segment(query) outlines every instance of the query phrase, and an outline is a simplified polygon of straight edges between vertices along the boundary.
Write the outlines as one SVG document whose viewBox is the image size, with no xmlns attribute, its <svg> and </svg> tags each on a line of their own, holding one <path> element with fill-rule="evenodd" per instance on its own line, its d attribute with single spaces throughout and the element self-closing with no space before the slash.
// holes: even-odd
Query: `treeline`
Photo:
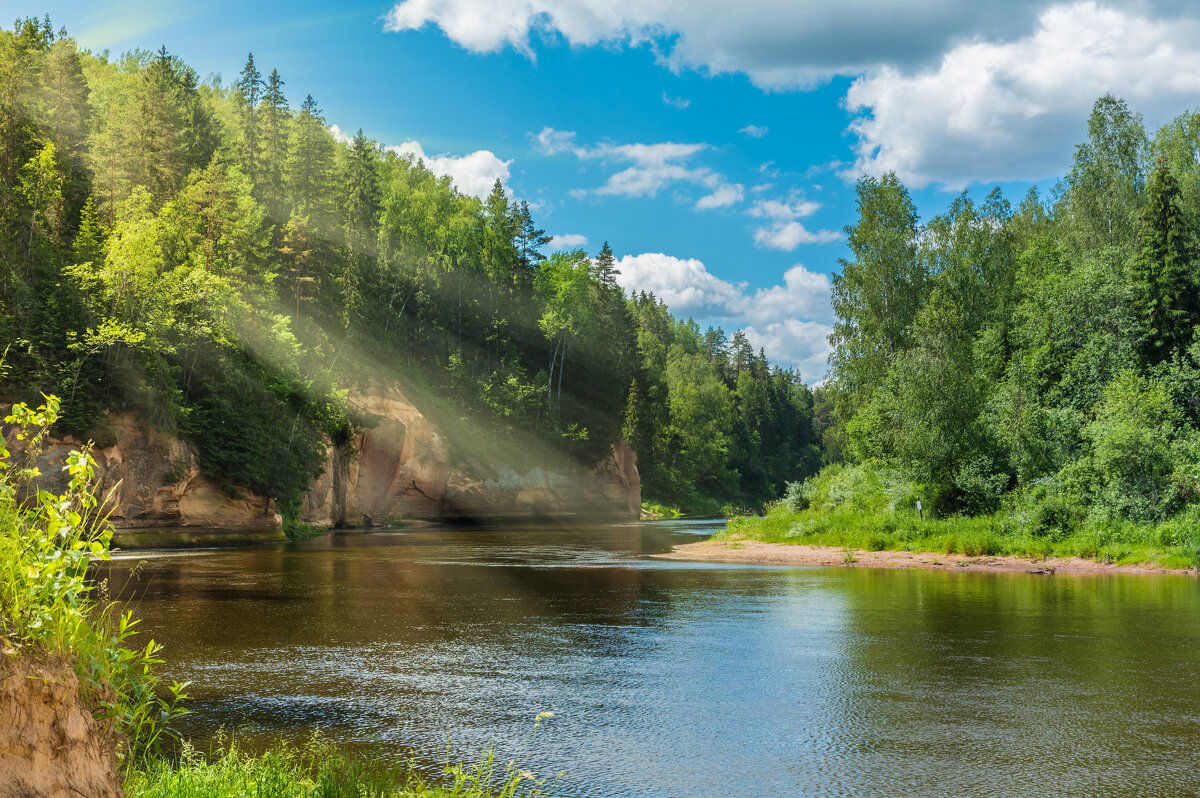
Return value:
<svg viewBox="0 0 1200 798">
<path fill-rule="evenodd" d="M 264 75 L 251 56 L 234 85 L 204 80 L 167 50 L 130 52 L 115 60 L 85 52 L 47 20 L 25 19 L 0 37 L 0 339 L 9 349 L 0 394 L 17 400 L 51 392 L 65 399 L 60 429 L 107 443 L 109 411 L 136 410 L 151 423 L 191 439 L 208 474 L 273 495 L 290 514 L 321 465 L 324 440 L 351 441 L 354 425 L 372 423 L 347 403 L 347 387 L 367 373 L 426 385 L 444 411 L 501 435 L 533 434 L 587 463 L 597 460 L 623 434 L 637 449 L 647 497 L 692 506 L 703 498 L 752 502 L 776 496 L 786 481 L 810 474 L 819 458 L 812 422 L 812 396 L 794 372 L 773 368 L 744 339 L 675 320 L 654 296 L 626 297 L 616 282 L 616 260 L 607 245 L 592 259 L 580 250 L 547 254 L 551 238 L 537 226 L 527 203 L 514 200 L 499 182 L 484 201 L 458 192 L 449 180 L 359 134 L 347 143 L 335 140 L 311 95 L 293 109 L 277 70 Z"/>
<path fill-rule="evenodd" d="M 1030 520 L 1036 534 L 1068 534 L 1089 518 L 1155 523 L 1195 508 L 1200 499 L 1200 267 L 1197 246 L 1200 218 L 1200 112 L 1186 112 L 1151 134 L 1121 100 L 1107 95 L 1096 102 L 1071 170 L 1047 198 L 1032 190 L 1015 209 L 996 189 L 979 203 L 962 193 L 942 214 L 921 225 L 909 194 L 895 175 L 862 179 L 857 186 L 859 220 L 847 229 L 852 256 L 834 279 L 833 304 L 837 317 L 830 379 L 817 398 L 828 456 L 897 472 L 940 515 L 1014 511 Z"/>
</svg>

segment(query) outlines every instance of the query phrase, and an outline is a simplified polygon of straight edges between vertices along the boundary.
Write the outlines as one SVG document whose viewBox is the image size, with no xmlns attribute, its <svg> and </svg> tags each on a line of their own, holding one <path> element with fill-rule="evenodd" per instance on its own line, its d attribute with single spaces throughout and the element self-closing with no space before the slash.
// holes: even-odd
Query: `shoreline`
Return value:
<svg viewBox="0 0 1200 798">
<path fill-rule="evenodd" d="M 867 568 L 947 570 L 1044 574 L 1065 573 L 1091 574 L 1130 573 L 1153 575 L 1199 575 L 1195 569 L 1168 569 L 1146 564 L 1109 564 L 1082 558 L 1053 557 L 1042 560 L 1013 556 L 974 556 L 928 552 L 851 550 L 854 562 L 846 562 L 846 548 L 793 544 L 769 543 L 751 540 L 707 540 L 677 545 L 669 552 L 650 556 L 660 559 L 684 561 L 803 566 L 834 566 Z"/>
</svg>

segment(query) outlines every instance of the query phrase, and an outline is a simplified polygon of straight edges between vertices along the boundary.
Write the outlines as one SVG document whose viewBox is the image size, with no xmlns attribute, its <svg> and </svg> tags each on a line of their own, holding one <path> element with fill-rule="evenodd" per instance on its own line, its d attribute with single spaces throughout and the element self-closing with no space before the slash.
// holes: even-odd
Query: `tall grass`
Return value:
<svg viewBox="0 0 1200 798">
<path fill-rule="evenodd" d="M 307 798 L 540 798 L 547 782 L 509 764 L 501 770 L 490 750 L 477 765 L 447 764 L 442 779 L 433 783 L 418 773 L 411 763 L 393 764 L 339 749 L 317 734 L 301 747 L 282 742 L 260 755 L 246 754 L 232 741 L 206 756 L 185 745 L 181 756 L 174 760 L 160 758 L 148 761 L 143 768 L 129 772 L 124 785 L 128 798 Z"/>
</svg>

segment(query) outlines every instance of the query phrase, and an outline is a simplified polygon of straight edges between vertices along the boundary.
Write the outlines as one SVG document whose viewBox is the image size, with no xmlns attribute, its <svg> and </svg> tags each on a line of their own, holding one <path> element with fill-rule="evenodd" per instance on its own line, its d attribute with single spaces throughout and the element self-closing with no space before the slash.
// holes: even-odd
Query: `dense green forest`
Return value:
<svg viewBox="0 0 1200 798">
<path fill-rule="evenodd" d="M 1071 169 L 1047 198 L 1032 190 L 1015 209 L 996 189 L 979 202 L 963 192 L 943 213 L 922 224 L 907 190 L 893 174 L 857 183 L 858 221 L 847 229 L 850 254 L 833 283 L 835 326 L 829 381 L 817 391 L 816 408 L 827 457 L 837 462 L 821 478 L 791 490 L 790 510 L 860 506 L 862 512 L 900 511 L 914 516 L 917 497 L 937 516 L 995 516 L 1006 533 L 1056 541 L 1086 528 L 1111 531 L 1123 524 L 1156 525 L 1200 516 L 1200 255 L 1200 112 L 1185 112 L 1151 135 L 1123 101 L 1107 95 L 1096 102 Z"/>
<path fill-rule="evenodd" d="M 293 109 L 278 71 L 259 69 L 251 55 L 236 82 L 205 81 L 166 49 L 110 57 L 80 51 L 67 33 L 31 17 L 0 33 L 0 338 L 8 350 L 0 396 L 36 400 L 40 391 L 60 395 L 66 409 L 57 428 L 105 444 L 112 436 L 105 412 L 134 409 L 155 425 L 193 441 L 206 472 L 276 497 L 287 516 L 321 466 L 324 440 L 351 441 L 354 426 L 372 423 L 347 402 L 347 387 L 369 374 L 422 386 L 439 412 L 499 436 L 533 436 L 589 465 L 622 436 L 636 448 L 646 497 L 688 507 L 710 499 L 748 503 L 772 497 L 819 466 L 811 393 L 795 372 L 774 368 L 744 338 L 674 319 L 654 296 L 627 297 L 619 286 L 613 250 L 550 252 L 551 238 L 499 182 L 483 202 L 359 133 L 348 144 L 335 140 L 311 95 Z"/>
</svg>

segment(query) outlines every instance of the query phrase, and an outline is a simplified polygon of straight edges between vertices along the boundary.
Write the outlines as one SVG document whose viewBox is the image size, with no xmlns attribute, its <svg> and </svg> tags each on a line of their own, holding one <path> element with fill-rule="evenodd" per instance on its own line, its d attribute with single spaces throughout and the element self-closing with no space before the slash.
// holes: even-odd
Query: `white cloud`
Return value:
<svg viewBox="0 0 1200 798">
<path fill-rule="evenodd" d="M 532 37 L 559 36 L 572 45 L 612 44 L 649 47 L 672 69 L 693 69 L 709 75 L 740 71 L 765 90 L 808 89 L 839 75 L 856 79 L 843 102 L 856 117 L 849 127 L 856 140 L 854 165 L 838 167 L 843 178 L 894 170 L 915 187 L 933 184 L 955 189 L 971 183 L 1043 178 L 1062 173 L 1082 136 L 1090 104 L 1108 91 L 1124 98 L 1154 125 L 1200 99 L 1200 6 L 1178 0 L 1011 0 L 1007 3 L 871 0 L 822 3 L 769 0 L 738 4 L 704 0 L 399 0 L 388 14 L 384 29 L 397 32 L 435 25 L 460 46 L 482 53 L 511 46 L 531 56 Z M 750 124 L 740 132 L 753 136 L 760 129 Z"/>
<path fill-rule="evenodd" d="M 352 142 L 353 136 L 346 134 L 338 125 L 334 124 L 328 127 L 328 130 L 335 140 L 343 144 L 348 144 Z"/>
<path fill-rule="evenodd" d="M 674 97 L 670 96 L 664 91 L 662 94 L 662 99 L 664 103 L 679 110 L 683 110 L 689 107 L 691 103 L 690 99 L 682 97 Z"/>
<path fill-rule="evenodd" d="M 761 126 L 750 124 L 738 130 L 738 132 L 752 138 L 762 139 L 769 133 L 769 128 L 765 126 Z"/>
<path fill-rule="evenodd" d="M 632 165 L 611 175 L 604 186 L 595 190 L 597 195 L 614 195 L 630 197 L 654 197 L 663 187 L 675 182 L 689 182 L 715 185 L 719 177 L 705 167 L 689 167 L 683 163 L 707 147 L 703 144 L 683 144 L 671 142 L 664 143 L 619 145 L 603 144 L 587 150 L 576 150 L 578 157 L 631 162 Z"/>
<path fill-rule="evenodd" d="M 791 252 L 802 244 L 820 244 L 838 242 L 843 236 L 835 231 L 827 230 L 810 231 L 801 223 L 793 220 L 774 224 L 768 227 L 755 229 L 754 240 L 756 245 L 763 248 Z"/>
<path fill-rule="evenodd" d="M 435 25 L 460 46 L 475 52 L 493 52 L 509 46 L 533 58 L 532 37 L 557 34 L 573 45 L 587 46 L 605 43 L 650 46 L 673 69 L 691 68 L 710 74 L 743 72 L 762 88 L 812 87 L 836 75 L 857 75 L 883 64 L 896 64 L 906 67 L 929 63 L 954 44 L 987 34 L 1008 39 L 1027 34 L 1046 0 L 1012 0 L 1004 4 L 926 0 L 845 0 L 835 3 L 796 2 L 792 0 L 759 0 L 750 4 L 705 0 L 399 0 L 386 16 L 385 31 L 400 32 Z"/>
<path fill-rule="evenodd" d="M 832 243 L 842 240 L 842 234 L 831 230 L 809 231 L 799 220 L 816 212 L 821 206 L 816 202 L 799 198 L 787 200 L 760 199 L 747 211 L 747 215 L 764 220 L 765 224 L 754 230 L 754 242 L 759 247 L 791 252 L 802 244 Z"/>
<path fill-rule="evenodd" d="M 856 163 L 842 175 L 849 178 L 893 170 L 914 187 L 935 183 L 955 190 L 975 181 L 1038 179 L 1060 173 L 1068 164 L 1073 145 L 1085 135 L 1085 121 L 1094 99 L 1110 91 L 1156 120 L 1194 103 L 1200 94 L 1200 27 L 1195 20 L 1158 20 L 1091 1 L 1054 6 L 1044 11 L 1030 35 L 1002 42 L 974 41 L 951 48 L 936 67 L 909 74 L 890 66 L 857 80 L 847 92 L 846 108 L 861 115 L 850 126 L 858 138 Z"/>
<path fill-rule="evenodd" d="M 715 318 L 726 318 L 736 313 L 744 301 L 746 284 L 736 286 L 711 274 L 700 260 L 678 258 L 662 253 L 645 253 L 634 256 L 624 256 L 619 262 L 618 267 L 621 273 L 617 281 L 629 292 L 647 291 L 653 293 L 667 304 L 675 314 L 682 316 L 695 316 Z"/>
<path fill-rule="evenodd" d="M 546 127 L 538 134 L 529 133 L 529 137 L 541 152 L 552 155 L 569 152 L 579 159 L 630 164 L 609 176 L 603 186 L 590 190 L 575 189 L 569 192 L 571 196 L 581 199 L 590 194 L 601 196 L 619 196 L 631 198 L 654 197 L 663 189 L 674 184 L 685 183 L 707 189 L 709 193 L 699 199 L 693 207 L 699 211 L 724 207 L 740 202 L 744 195 L 743 185 L 729 183 L 725 176 L 705 166 L 690 164 L 694 156 L 709 148 L 708 144 L 671 142 L 618 144 L 606 142 L 590 146 L 577 145 L 575 133 Z"/>
<path fill-rule="evenodd" d="M 751 344 L 757 348 L 762 348 L 770 360 L 796 367 L 804 380 L 810 383 L 825 377 L 828 367 L 828 357 L 831 351 L 827 337 L 833 332 L 830 326 L 814 322 L 795 319 L 787 319 L 761 327 L 748 326 L 744 330 Z"/>
<path fill-rule="evenodd" d="M 732 184 L 726 183 L 718 186 L 712 193 L 700 198 L 693 207 L 697 210 L 707 210 L 727 207 L 741 202 L 744 197 L 744 187 L 740 184 Z"/>
<path fill-rule="evenodd" d="M 584 247 L 588 244 L 588 240 L 586 236 L 579 234 L 559 234 L 553 236 L 552 246 L 558 249 L 562 249 Z"/>
<path fill-rule="evenodd" d="M 742 316 L 753 324 L 768 325 L 790 318 L 799 318 L 831 323 L 833 316 L 830 304 L 831 282 L 828 275 L 809 271 L 802 265 L 796 264 L 785 272 L 783 284 L 764 289 L 758 289 L 750 296 L 741 312 Z"/>
<path fill-rule="evenodd" d="M 552 155 L 575 150 L 576 135 L 575 131 L 562 131 L 546 126 L 539 134 L 528 134 L 543 154 Z"/>
<path fill-rule="evenodd" d="M 415 161 L 423 161 L 426 167 L 436 175 L 449 177 L 460 192 L 483 198 L 490 193 L 497 179 L 507 183 L 510 175 L 509 166 L 513 160 L 502 160 L 489 150 L 480 150 L 460 156 L 444 154 L 431 157 L 426 155 L 421 144 L 413 139 L 398 145 L 388 146 L 387 150 L 402 156 L 409 156 Z"/>
<path fill-rule="evenodd" d="M 714 275 L 698 259 L 683 259 L 660 253 L 646 253 L 623 257 L 619 263 L 619 282 L 627 292 L 650 291 L 664 301 L 676 315 L 744 329 L 756 347 L 762 346 L 774 362 L 800 368 L 805 379 L 812 380 L 824 376 L 828 351 L 827 338 L 833 318 L 830 303 L 831 282 L 827 275 L 808 271 L 803 265 L 796 264 L 785 273 L 782 284 L 750 291 L 747 283 L 733 284 Z"/>
</svg>

